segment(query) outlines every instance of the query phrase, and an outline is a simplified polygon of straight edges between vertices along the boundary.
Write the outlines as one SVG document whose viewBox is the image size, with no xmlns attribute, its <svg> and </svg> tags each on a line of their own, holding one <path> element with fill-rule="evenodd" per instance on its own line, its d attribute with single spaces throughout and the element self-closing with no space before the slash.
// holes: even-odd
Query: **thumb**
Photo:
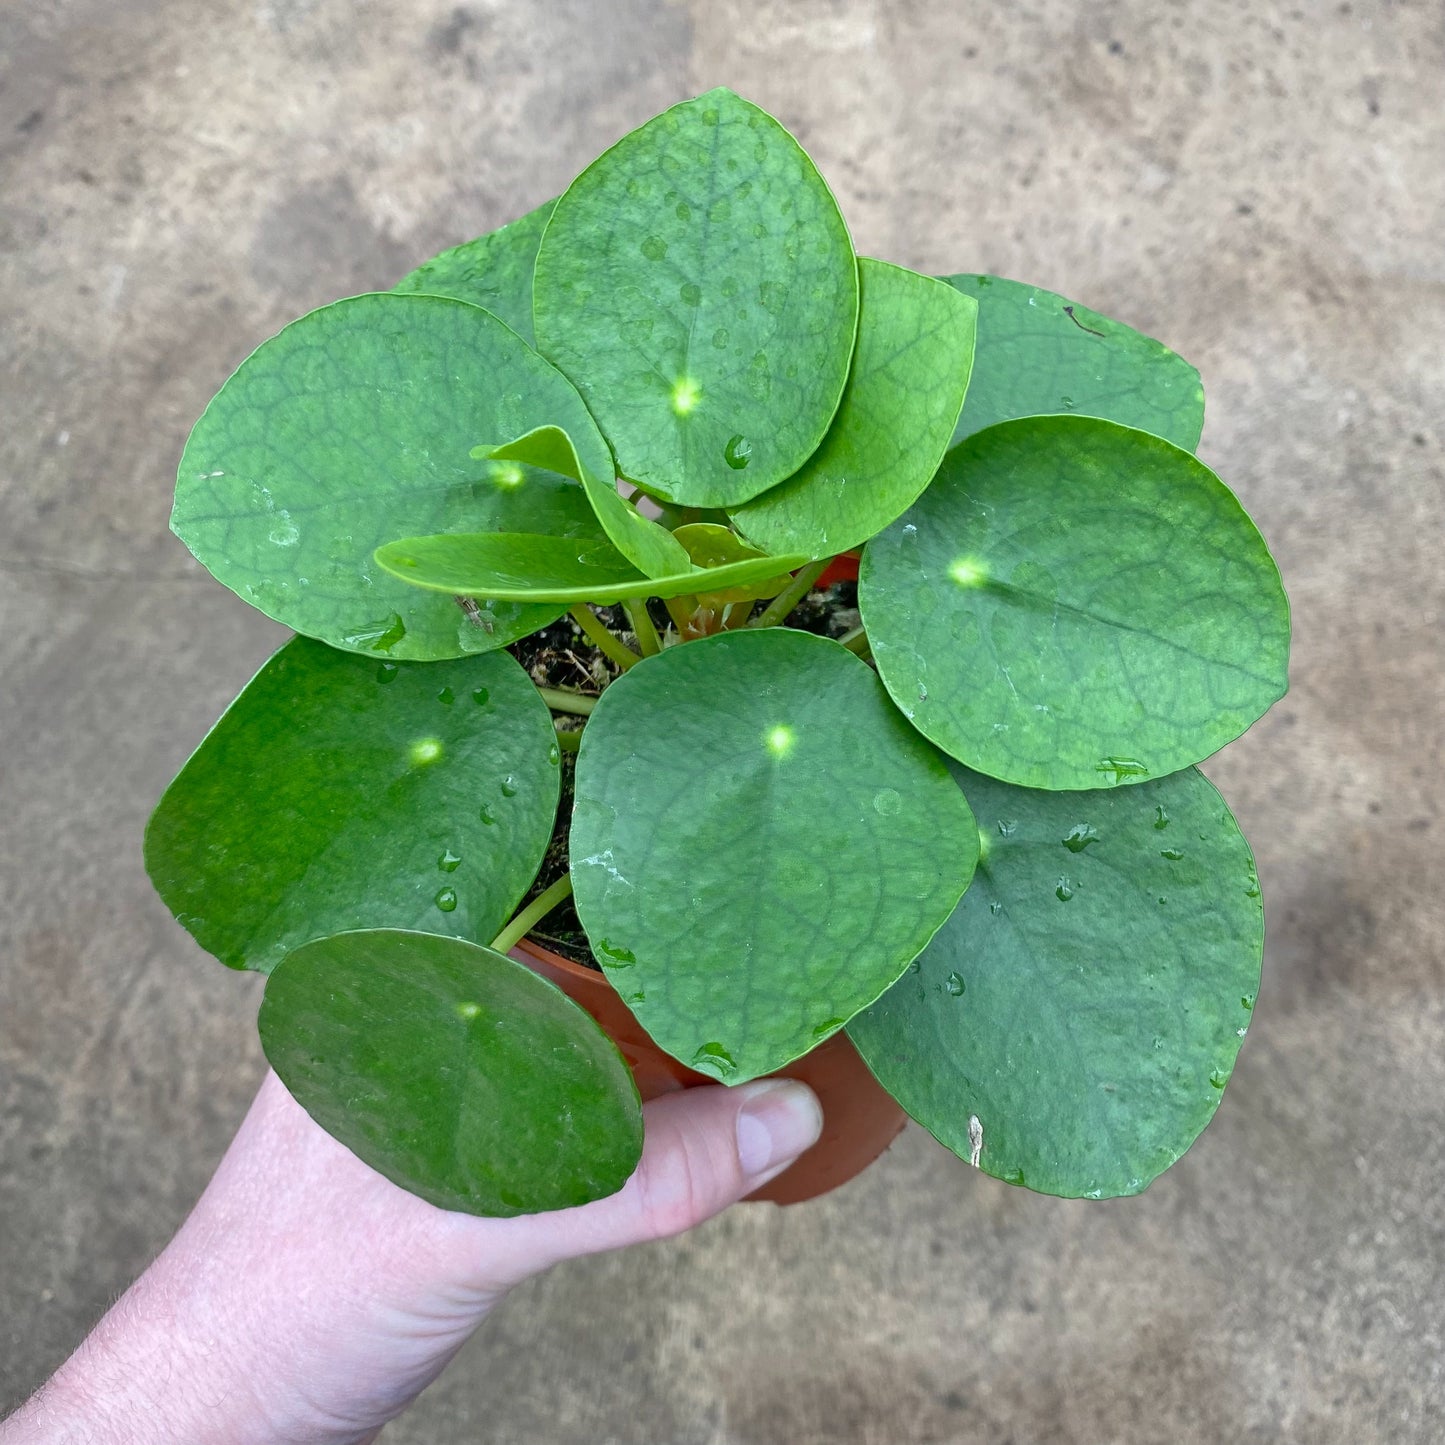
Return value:
<svg viewBox="0 0 1445 1445">
<path fill-rule="evenodd" d="M 509 1222 L 526 1226 L 537 1269 L 544 1268 L 563 1259 L 671 1236 L 701 1223 L 772 1179 L 819 1139 L 823 1122 L 822 1110 L 813 1091 L 795 1079 L 769 1078 L 736 1087 L 700 1086 L 664 1095 L 644 1106 L 645 1142 L 639 1166 L 619 1193 L 584 1206 Z"/>
</svg>

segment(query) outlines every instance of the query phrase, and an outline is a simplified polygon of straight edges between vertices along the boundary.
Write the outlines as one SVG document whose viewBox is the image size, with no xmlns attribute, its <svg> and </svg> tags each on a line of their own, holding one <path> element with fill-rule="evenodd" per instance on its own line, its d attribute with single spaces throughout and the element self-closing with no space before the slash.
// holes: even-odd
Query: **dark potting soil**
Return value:
<svg viewBox="0 0 1445 1445">
<path fill-rule="evenodd" d="M 593 646 L 569 615 L 507 648 L 539 686 L 562 689 L 596 697 L 621 671 Z M 859 625 L 856 582 L 846 581 L 808 593 L 789 616 L 786 625 L 822 636 L 840 638 Z M 524 906 L 568 871 L 568 835 L 573 807 L 576 753 L 564 746 L 561 752 L 561 788 L 555 828 L 536 879 L 523 900 Z M 593 969 L 599 969 L 570 897 L 529 932 L 533 940 L 575 962 Z M 636 649 L 636 640 L 621 606 L 596 608 L 600 619 L 628 646 Z M 660 634 L 671 624 L 663 604 L 653 600 L 648 611 Z M 558 713 L 553 717 L 560 731 L 579 731 L 585 719 Z"/>
</svg>

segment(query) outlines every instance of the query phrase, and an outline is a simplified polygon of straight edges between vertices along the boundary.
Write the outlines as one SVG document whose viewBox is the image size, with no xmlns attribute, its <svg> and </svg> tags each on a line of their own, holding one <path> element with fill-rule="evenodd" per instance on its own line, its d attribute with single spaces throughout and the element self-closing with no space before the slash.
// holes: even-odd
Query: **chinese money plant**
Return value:
<svg viewBox="0 0 1445 1445">
<path fill-rule="evenodd" d="M 1204 405 L 1197 373 L 1162 345 L 1046 291 L 979 274 L 933 278 L 856 254 L 836 202 L 809 158 L 774 118 L 719 89 L 670 109 L 608 149 L 557 201 L 426 264 L 394 288 L 314 310 L 259 347 L 225 384 L 192 431 L 180 466 L 172 527 L 216 578 L 296 633 L 246 686 L 161 799 L 145 840 L 150 876 L 182 924 L 224 964 L 270 974 L 259 1023 L 267 1056 L 312 1117 L 385 1174 L 441 1206 L 497 1215 L 577 1204 L 620 1188 L 639 1157 L 642 1118 L 629 1069 L 589 1016 L 506 952 L 568 893 L 597 963 L 662 1050 L 727 1084 L 772 1072 L 844 1029 L 884 1087 L 941 1142 L 995 1177 L 1057 1195 L 1100 1197 L 1137 1192 L 1187 1148 L 1214 1112 L 1250 1019 L 1261 959 L 1262 909 L 1251 853 L 1219 794 L 1194 766 L 1247 729 L 1285 690 L 1289 620 L 1279 575 L 1259 533 L 1228 488 L 1194 456 Z M 508 649 L 571 615 L 586 685 L 541 689 Z M 800 603 L 855 558 L 857 625 L 834 637 L 787 625 Z M 563 749 L 577 749 L 571 818 L 557 818 Z M 549 887 L 532 886 L 555 833 L 569 864 Z"/>
</svg>

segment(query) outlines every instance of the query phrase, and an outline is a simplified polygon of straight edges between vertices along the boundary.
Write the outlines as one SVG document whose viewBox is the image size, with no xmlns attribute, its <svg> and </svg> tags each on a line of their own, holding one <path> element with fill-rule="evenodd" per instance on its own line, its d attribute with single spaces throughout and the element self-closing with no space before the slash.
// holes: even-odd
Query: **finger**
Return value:
<svg viewBox="0 0 1445 1445">
<path fill-rule="evenodd" d="M 581 1207 L 509 1221 L 522 1274 L 531 1274 L 563 1259 L 671 1236 L 701 1223 L 772 1179 L 816 1141 L 822 1129 L 822 1111 L 812 1090 L 795 1080 L 769 1078 L 733 1088 L 697 1087 L 662 1096 L 645 1106 L 645 1145 L 638 1168 L 619 1193 Z"/>
</svg>

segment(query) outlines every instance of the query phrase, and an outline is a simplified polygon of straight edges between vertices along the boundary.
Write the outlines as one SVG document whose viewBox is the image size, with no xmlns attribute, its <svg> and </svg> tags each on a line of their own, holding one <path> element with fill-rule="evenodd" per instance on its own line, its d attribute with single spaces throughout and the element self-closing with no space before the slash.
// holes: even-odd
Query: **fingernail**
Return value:
<svg viewBox="0 0 1445 1445">
<path fill-rule="evenodd" d="M 788 1079 L 767 1079 L 745 1087 L 751 1095 L 738 1114 L 736 1125 L 739 1161 L 746 1175 L 757 1175 L 790 1161 L 816 1142 L 821 1132 L 823 1119 L 816 1095 L 805 1085 Z"/>
</svg>

